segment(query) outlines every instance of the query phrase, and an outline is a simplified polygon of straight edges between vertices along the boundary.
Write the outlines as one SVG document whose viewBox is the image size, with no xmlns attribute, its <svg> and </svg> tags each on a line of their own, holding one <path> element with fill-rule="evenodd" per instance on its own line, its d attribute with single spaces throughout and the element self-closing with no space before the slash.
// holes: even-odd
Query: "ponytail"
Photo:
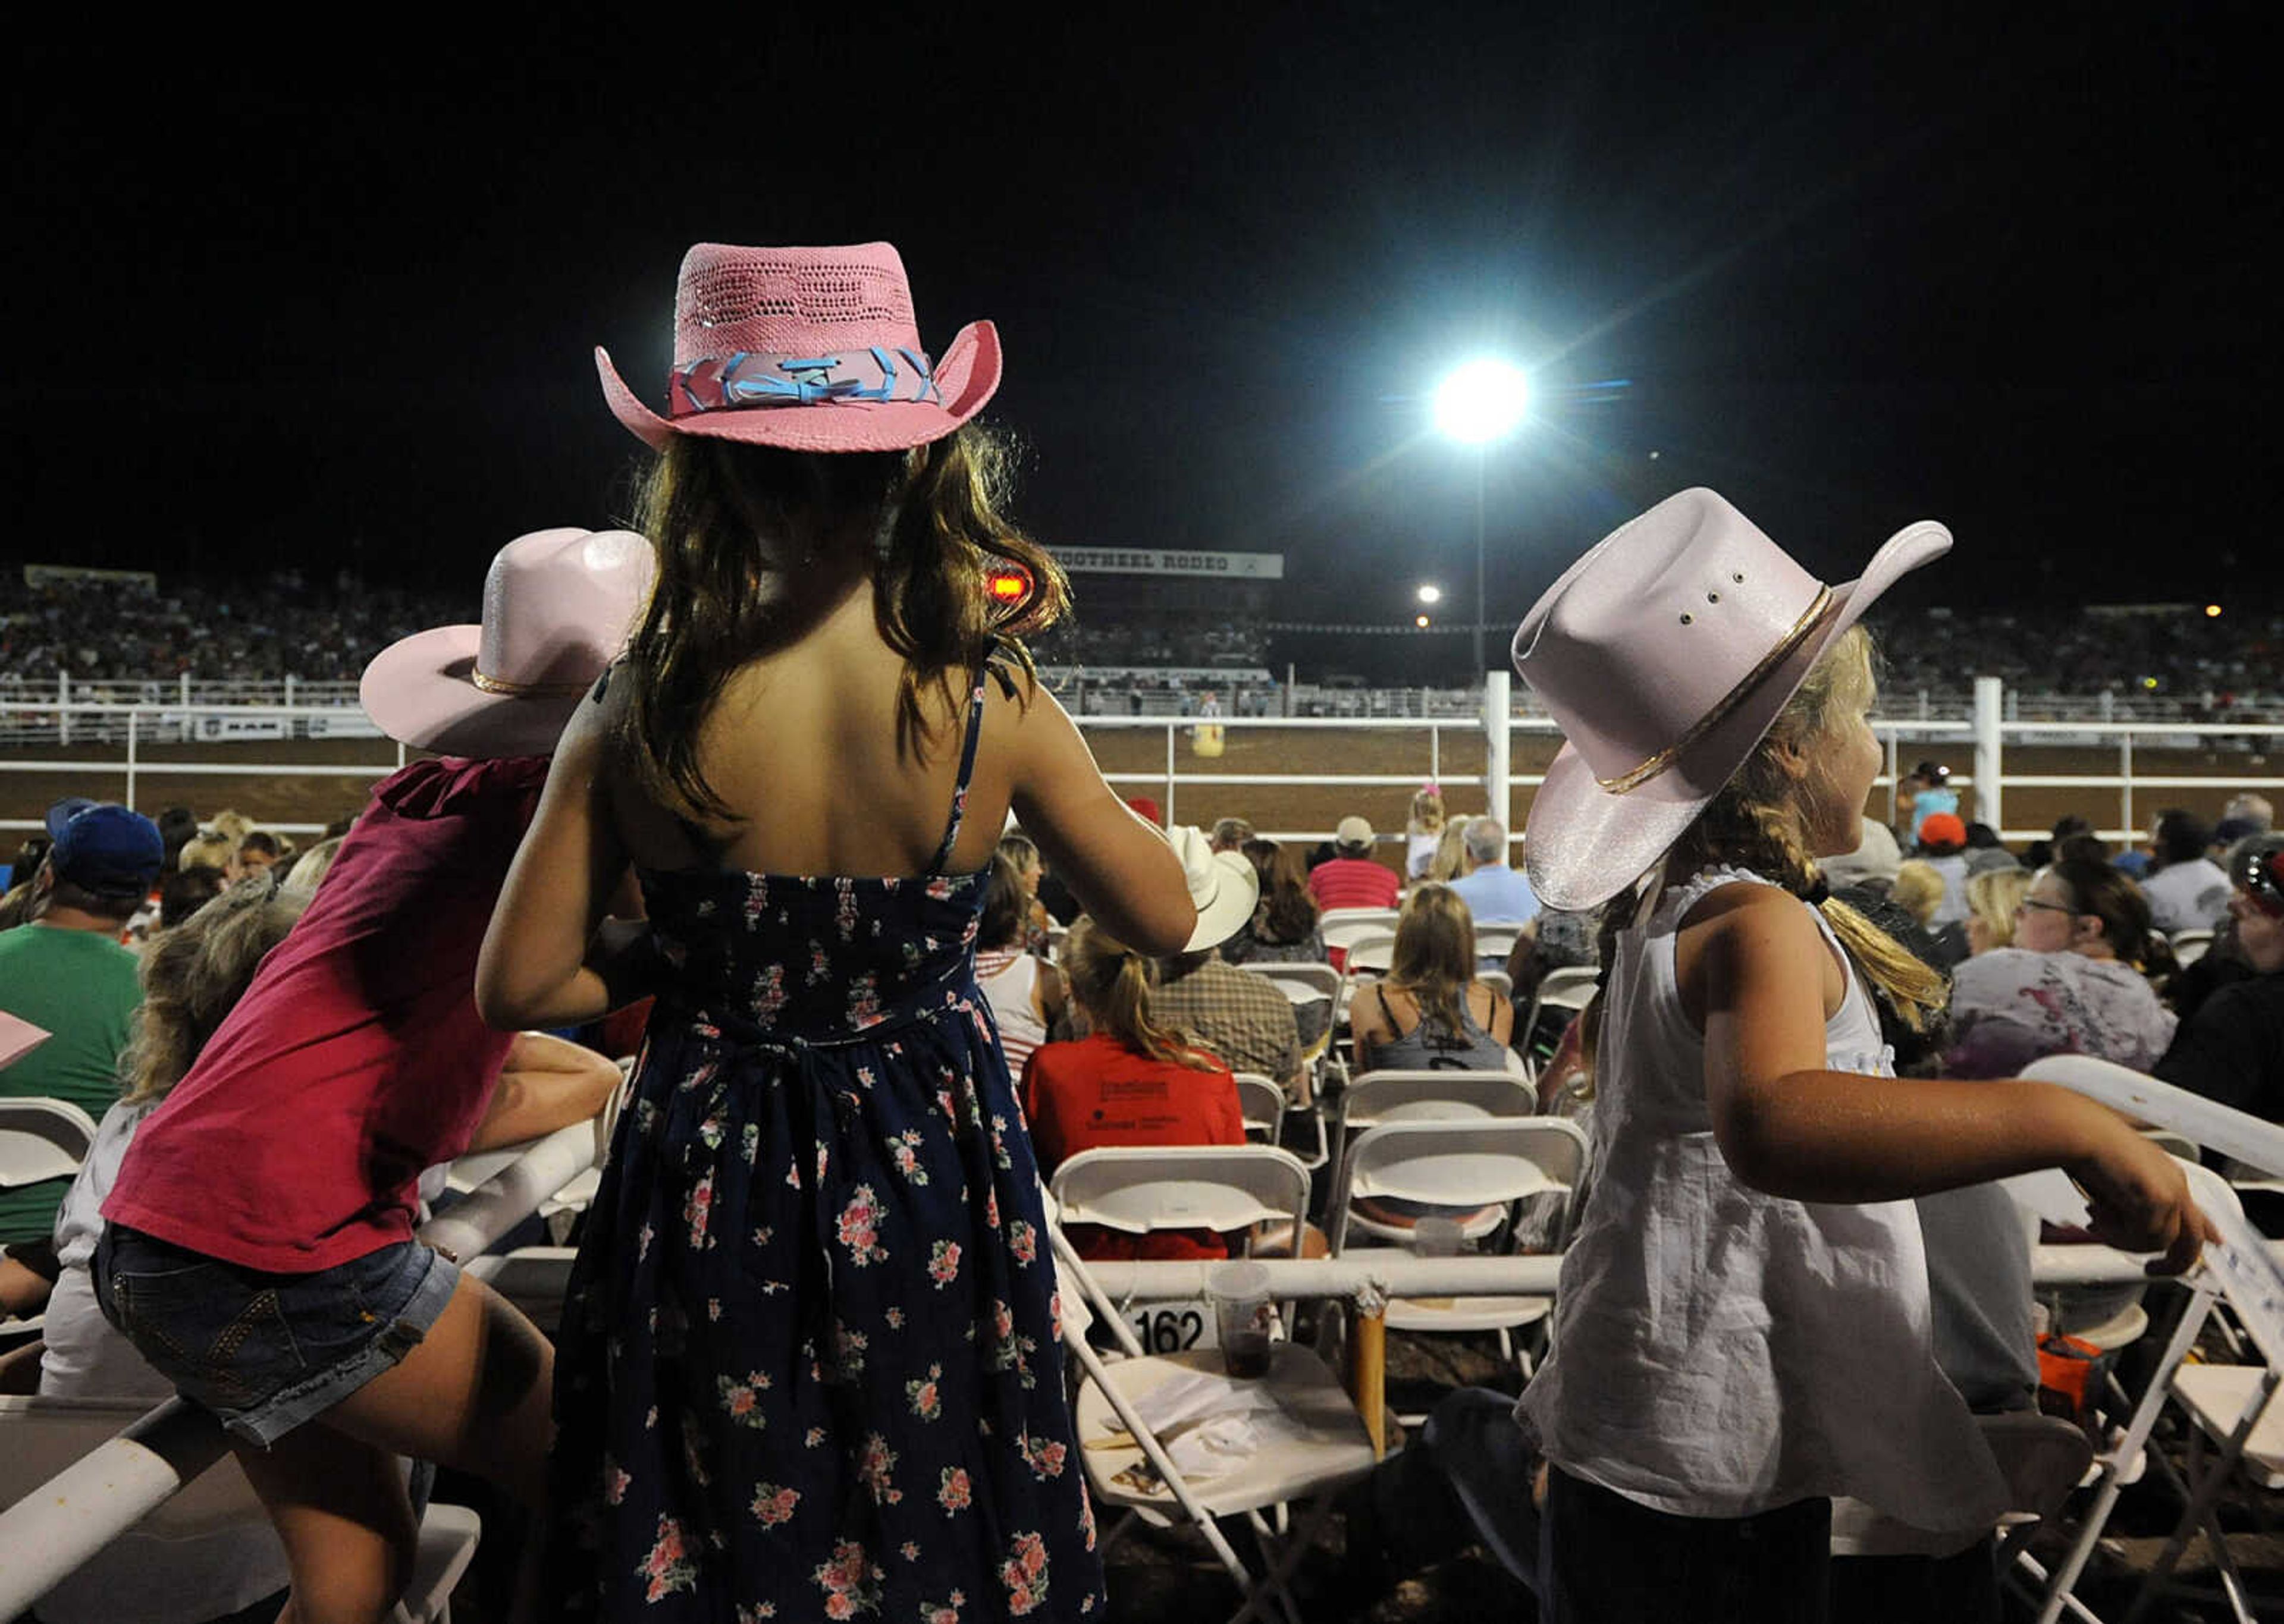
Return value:
<svg viewBox="0 0 2284 1624">
<path fill-rule="evenodd" d="M 1064 943 L 1061 963 L 1073 993 L 1098 1031 L 1107 1034 L 1132 1053 L 1208 1073 L 1224 1069 L 1216 1060 L 1187 1043 L 1180 1031 L 1156 1022 L 1151 1011 L 1151 996 L 1156 978 L 1154 964 L 1117 940 L 1087 916 L 1076 922 Z"/>
</svg>

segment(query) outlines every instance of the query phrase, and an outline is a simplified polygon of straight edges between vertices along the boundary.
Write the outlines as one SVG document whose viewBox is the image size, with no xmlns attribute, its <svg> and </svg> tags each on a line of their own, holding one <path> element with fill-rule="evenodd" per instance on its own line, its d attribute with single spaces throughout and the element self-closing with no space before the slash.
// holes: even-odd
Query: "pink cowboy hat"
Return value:
<svg viewBox="0 0 2284 1624">
<path fill-rule="evenodd" d="M 1935 521 L 1914 522 L 1883 543 L 1859 580 L 1828 588 L 1813 578 L 1724 497 L 1701 488 L 1678 493 L 1611 534 L 1572 566 L 1529 613 L 1514 639 L 1513 660 L 1566 736 L 1529 809 L 1526 844 L 1528 878 L 1544 903 L 1571 911 L 1600 905 L 1633 883 L 1683 833 L 1752 752 L 1826 650 L 1900 577 L 1949 550 L 1951 533 Z"/>
<path fill-rule="evenodd" d="M 583 697 L 620 652 L 648 596 L 654 556 L 647 539 L 630 532 L 558 528 L 520 536 L 498 550 L 486 576 L 481 625 L 452 625 L 417 633 L 389 646 L 367 665 L 360 683 L 360 701 L 372 722 L 392 738 L 440 753 L 481 758 L 549 754 Z"/>
<path fill-rule="evenodd" d="M 675 434 L 696 434 L 814 452 L 896 451 L 930 442 L 952 432 L 982 408 L 1000 383 L 1001 351 L 996 328 L 987 320 L 963 327 L 936 363 L 922 350 L 903 265 L 895 247 L 884 242 L 835 247 L 746 247 L 702 243 L 688 250 L 677 290 L 674 363 L 666 382 L 666 418 L 643 405 L 599 346 L 595 355 L 606 399 L 618 420 L 654 449 L 663 449 Z"/>
</svg>

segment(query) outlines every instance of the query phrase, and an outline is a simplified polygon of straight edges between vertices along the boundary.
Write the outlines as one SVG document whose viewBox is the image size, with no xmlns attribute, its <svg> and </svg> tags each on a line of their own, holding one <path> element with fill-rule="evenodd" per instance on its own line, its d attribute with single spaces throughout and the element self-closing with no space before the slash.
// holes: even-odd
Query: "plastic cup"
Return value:
<svg viewBox="0 0 2284 1624">
<path fill-rule="evenodd" d="M 1205 1286 L 1216 1316 L 1217 1338 L 1227 1375 L 1248 1380 L 1266 1375 L 1270 1366 L 1271 1326 L 1275 1313 L 1267 1269 L 1254 1261 L 1235 1261 L 1216 1266 L 1208 1273 Z"/>
<path fill-rule="evenodd" d="M 1464 1228 L 1458 1220 L 1441 1216 L 1425 1216 L 1417 1220 L 1412 1229 L 1411 1248 L 1415 1255 L 1435 1258 L 1458 1256 L 1462 1250 L 1465 1239 Z"/>
</svg>

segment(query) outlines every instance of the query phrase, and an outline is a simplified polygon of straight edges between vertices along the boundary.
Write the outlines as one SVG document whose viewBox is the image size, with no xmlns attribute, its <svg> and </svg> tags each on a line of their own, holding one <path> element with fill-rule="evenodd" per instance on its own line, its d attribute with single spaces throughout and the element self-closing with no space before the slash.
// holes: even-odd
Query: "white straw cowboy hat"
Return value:
<svg viewBox="0 0 2284 1624">
<path fill-rule="evenodd" d="M 997 327 L 986 320 L 961 328 L 937 361 L 922 349 L 905 270 L 894 246 L 880 242 L 835 247 L 747 247 L 700 242 L 686 254 L 677 279 L 672 365 L 666 380 L 666 417 L 645 406 L 599 346 L 594 353 L 606 402 L 622 424 L 657 451 L 680 433 L 738 441 L 809 452 L 904 450 L 943 437 L 975 415 L 995 393 L 1002 371 Z"/>
<path fill-rule="evenodd" d="M 632 532 L 559 528 L 526 535 L 501 548 L 487 573 L 481 625 L 451 625 L 417 633 L 387 648 L 368 665 L 360 682 L 360 701 L 372 722 L 389 736 L 411 746 L 453 755 L 482 758 L 551 754 L 564 727 L 589 689 L 619 654 L 648 596 L 654 564 L 649 541 Z"/>
<path fill-rule="evenodd" d="M 1252 917 L 1258 901 L 1259 878 L 1250 861 L 1238 852 L 1213 852 L 1206 836 L 1195 826 L 1178 826 L 1168 832 L 1168 839 L 1181 863 L 1198 919 L 1183 952 L 1201 952 L 1216 946 L 1236 933 Z"/>
<path fill-rule="evenodd" d="M 1701 488 L 1678 493 L 1613 533 L 1576 562 L 1530 610 L 1514 639 L 1514 664 L 1560 725 L 1566 738 L 1530 808 L 1526 840 L 1528 878 L 1544 903 L 1561 910 L 1586 910 L 1608 900 L 1637 879 L 1683 833 L 1752 752 L 1824 652 L 1900 577 L 1949 550 L 1951 533 L 1935 521 L 1914 522 L 1885 542 L 1858 580 L 1826 588 L 1718 494 Z"/>
</svg>

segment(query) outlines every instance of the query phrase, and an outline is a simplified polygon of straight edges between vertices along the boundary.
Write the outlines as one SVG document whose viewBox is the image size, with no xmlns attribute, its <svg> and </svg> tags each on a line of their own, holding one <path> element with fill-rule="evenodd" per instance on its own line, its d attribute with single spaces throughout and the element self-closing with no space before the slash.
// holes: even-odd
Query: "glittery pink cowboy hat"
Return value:
<svg viewBox="0 0 2284 1624">
<path fill-rule="evenodd" d="M 498 550 L 486 576 L 481 624 L 447 626 L 417 633 L 389 646 L 367 665 L 360 683 L 360 702 L 377 727 L 404 744 L 451 755 L 481 758 L 549 754 L 583 695 L 621 651 L 647 598 L 654 566 L 653 550 L 646 539 L 631 532 L 558 528 L 520 536 Z"/>
<path fill-rule="evenodd" d="M 1752 752 L 1824 652 L 1900 577 L 1949 550 L 1950 532 L 1933 520 L 1913 523 L 1884 543 L 1858 580 L 1829 588 L 1814 579 L 1725 498 L 1701 488 L 1676 494 L 1613 533 L 1576 562 L 1530 610 L 1514 639 L 1513 660 L 1566 736 L 1531 806 L 1527 826 L 1527 875 L 1543 902 L 1565 910 L 1594 908 L 1631 885 L 1683 833 Z"/>
<path fill-rule="evenodd" d="M 667 379 L 667 417 L 644 406 L 599 347 L 595 355 L 606 402 L 620 421 L 654 449 L 663 449 L 675 434 L 697 434 L 816 453 L 907 449 L 943 437 L 975 415 L 997 390 L 1002 370 L 997 328 L 986 320 L 962 328 L 937 363 L 922 351 L 903 263 L 887 242 L 834 247 L 747 247 L 700 243 L 689 250 L 680 269 L 676 303 L 674 363 Z"/>
</svg>

